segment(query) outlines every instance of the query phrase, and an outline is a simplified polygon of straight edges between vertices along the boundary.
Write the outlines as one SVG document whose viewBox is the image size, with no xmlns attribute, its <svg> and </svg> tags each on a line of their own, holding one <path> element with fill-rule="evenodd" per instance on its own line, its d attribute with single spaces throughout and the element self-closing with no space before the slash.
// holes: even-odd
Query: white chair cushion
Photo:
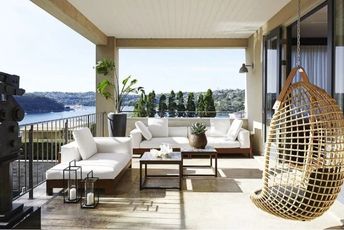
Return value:
<svg viewBox="0 0 344 230">
<path fill-rule="evenodd" d="M 88 129 L 90 128 L 81 128 L 73 131 L 73 136 L 78 146 L 79 151 L 82 159 L 85 160 L 89 158 L 95 154 L 96 152 L 97 154 L 97 149 L 96 144 L 94 140 L 91 131 Z"/>
<path fill-rule="evenodd" d="M 188 138 L 184 137 L 163 137 L 159 138 L 152 138 L 152 139 L 148 141 L 146 140 L 141 142 L 140 144 L 140 148 L 159 148 L 160 145 L 164 143 L 168 144 L 173 148 L 184 148 L 189 147 L 189 143 Z"/>
<path fill-rule="evenodd" d="M 207 145 L 217 148 L 240 148 L 241 146 L 240 142 L 239 141 L 235 141 L 231 140 L 227 137 L 207 137 L 208 144 Z"/>
<path fill-rule="evenodd" d="M 148 128 L 152 135 L 152 137 L 167 137 L 168 135 L 168 119 L 164 118 L 148 118 Z"/>
<path fill-rule="evenodd" d="M 230 119 L 212 118 L 210 120 L 210 129 L 209 136 L 218 137 L 222 137 L 226 136 L 227 133 L 230 127 Z"/>
<path fill-rule="evenodd" d="M 237 138 L 243 123 L 243 121 L 241 120 L 235 119 L 232 123 L 228 131 L 227 136 L 229 140 L 235 141 Z"/>
<path fill-rule="evenodd" d="M 168 130 L 168 136 L 171 137 L 187 137 L 188 131 L 187 127 L 169 127 Z"/>
<path fill-rule="evenodd" d="M 150 140 L 152 137 L 152 135 L 150 131 L 149 130 L 142 121 L 136 121 L 135 123 L 135 127 L 141 132 L 143 137 L 147 140 Z"/>
<path fill-rule="evenodd" d="M 82 167 L 82 178 L 85 178 L 89 171 L 93 170 L 95 177 L 99 177 L 99 179 L 114 179 L 124 168 L 128 164 L 131 159 L 130 154 L 114 153 L 97 153 L 88 159 L 77 162 L 77 165 Z M 46 179 L 50 180 L 57 179 L 63 179 L 63 171 L 68 165 L 68 163 L 61 163 L 48 170 L 46 173 Z"/>
</svg>

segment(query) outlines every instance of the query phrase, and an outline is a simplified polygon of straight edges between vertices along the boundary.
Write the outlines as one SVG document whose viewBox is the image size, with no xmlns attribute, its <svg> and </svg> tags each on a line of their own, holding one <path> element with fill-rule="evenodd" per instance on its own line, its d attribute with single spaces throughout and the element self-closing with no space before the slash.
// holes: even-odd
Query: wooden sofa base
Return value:
<svg viewBox="0 0 344 230">
<path fill-rule="evenodd" d="M 131 163 L 131 159 L 128 163 L 117 176 L 113 179 L 99 179 L 95 184 L 95 188 L 101 190 L 103 195 L 113 195 L 115 192 L 115 186 L 119 181 L 122 177 L 127 169 L 132 167 L 131 166 L 132 162 Z M 61 179 L 56 179 L 54 180 L 46 180 L 46 194 L 50 196 L 53 195 L 53 188 L 63 188 L 63 180 Z M 81 181 L 79 185 L 81 188 Z"/>
<path fill-rule="evenodd" d="M 226 154 L 243 154 L 247 156 L 248 158 L 252 158 L 253 156 L 252 152 L 252 148 L 216 148 L 218 154 L 228 155 Z M 133 154 L 138 154 L 142 155 L 145 152 L 150 151 L 150 148 L 134 148 L 133 150 Z M 180 148 L 173 148 L 173 151 L 180 151 Z"/>
</svg>

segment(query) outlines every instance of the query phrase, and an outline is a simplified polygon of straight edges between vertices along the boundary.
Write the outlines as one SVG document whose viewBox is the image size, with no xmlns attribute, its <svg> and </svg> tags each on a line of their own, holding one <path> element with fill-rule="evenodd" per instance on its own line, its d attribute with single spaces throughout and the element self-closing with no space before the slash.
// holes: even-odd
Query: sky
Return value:
<svg viewBox="0 0 344 230">
<path fill-rule="evenodd" d="M 2 32 L 0 38 L 0 71 L 21 76 L 21 85 L 27 92 L 46 91 L 80 92 L 95 91 L 95 45 L 50 15 L 28 0 L 1 1 L 0 27 Z M 121 49 L 119 55 L 119 74 L 121 80 L 126 76 L 131 75 L 138 80 L 138 85 L 142 86 L 148 91 L 155 90 L 156 93 L 167 92 L 176 90 L 199 92 L 211 89 L 245 88 L 245 75 L 237 73 L 245 58 L 245 49 Z"/>
</svg>

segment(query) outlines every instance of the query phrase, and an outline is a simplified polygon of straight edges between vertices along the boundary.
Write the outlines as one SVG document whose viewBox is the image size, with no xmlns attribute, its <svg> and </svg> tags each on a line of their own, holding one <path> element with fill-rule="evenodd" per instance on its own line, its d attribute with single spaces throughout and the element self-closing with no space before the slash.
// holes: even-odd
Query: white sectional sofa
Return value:
<svg viewBox="0 0 344 230">
<path fill-rule="evenodd" d="M 178 127 L 170 127 L 168 124 L 168 119 L 164 118 L 148 118 L 147 125 L 139 121 L 135 123 L 136 128 L 131 131 L 130 134 L 132 141 L 133 152 L 136 154 L 140 154 L 152 148 L 158 148 L 163 143 L 168 143 L 175 149 L 179 149 L 190 146 L 189 145 L 188 135 L 190 134 L 190 128 L 186 126 Z M 210 120 L 210 125 L 207 130 L 206 134 L 209 146 L 215 147 L 220 154 L 244 154 L 252 158 L 252 152 L 250 140 L 250 133 L 248 130 L 241 128 L 242 121 L 236 120 L 233 122 L 236 129 L 234 135 L 231 135 L 230 130 L 235 127 L 231 127 L 230 118 L 214 118 Z"/>
<path fill-rule="evenodd" d="M 103 190 L 105 194 L 113 194 L 115 183 L 120 177 L 123 174 L 124 170 L 131 166 L 132 152 L 131 139 L 128 137 L 92 137 L 92 135 L 88 128 L 83 128 L 73 132 L 74 138 L 76 140 L 68 144 L 61 146 L 61 162 L 47 171 L 46 174 L 46 191 L 48 195 L 52 195 L 53 188 L 63 188 L 63 171 L 68 165 L 70 161 L 75 160 L 77 165 L 82 167 L 82 177 L 84 178 L 89 171 L 93 170 L 95 177 L 99 177 L 99 179 L 96 183 L 96 187 Z"/>
</svg>

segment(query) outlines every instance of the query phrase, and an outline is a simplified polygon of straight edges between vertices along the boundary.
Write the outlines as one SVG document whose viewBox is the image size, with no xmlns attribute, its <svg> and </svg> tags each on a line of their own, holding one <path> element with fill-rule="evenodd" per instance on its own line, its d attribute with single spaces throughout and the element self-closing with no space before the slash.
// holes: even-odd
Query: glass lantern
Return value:
<svg viewBox="0 0 344 230">
<path fill-rule="evenodd" d="M 64 199 L 64 203 L 75 203 L 79 202 L 81 197 L 80 195 L 79 186 L 79 182 L 81 181 L 82 177 L 82 170 L 81 166 L 77 166 L 76 164 L 76 160 L 72 160 L 74 161 L 69 162 L 69 166 L 63 170 L 63 185 L 64 191 L 63 189 Z"/>
<path fill-rule="evenodd" d="M 83 180 L 84 190 L 83 194 L 81 198 L 81 208 L 94 208 L 98 205 L 99 201 L 99 192 L 95 190 L 95 183 L 98 179 L 98 177 L 94 177 L 93 174 L 93 170 L 91 170 L 87 175 L 87 177 Z"/>
</svg>

